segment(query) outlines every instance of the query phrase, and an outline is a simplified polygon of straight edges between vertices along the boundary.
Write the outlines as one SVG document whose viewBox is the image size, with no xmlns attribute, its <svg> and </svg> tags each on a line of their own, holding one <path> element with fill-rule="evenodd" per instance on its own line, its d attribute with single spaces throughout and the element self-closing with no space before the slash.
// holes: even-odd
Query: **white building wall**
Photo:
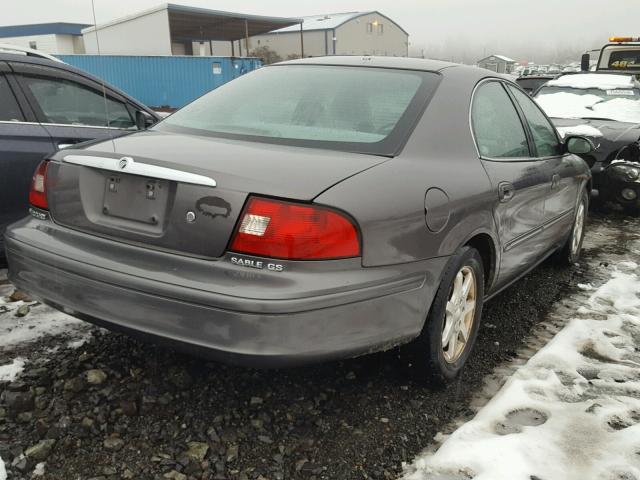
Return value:
<svg viewBox="0 0 640 480">
<path fill-rule="evenodd" d="M 73 37 L 70 35 L 61 35 L 50 34 L 46 35 L 38 35 L 0 38 L 0 43 L 5 43 L 28 48 L 30 47 L 30 42 L 36 42 L 36 49 L 48 54 L 74 54 L 73 47 L 74 46 L 68 47 L 66 39 L 60 40 L 63 37 Z M 63 44 L 62 48 L 59 47 Z"/>
<path fill-rule="evenodd" d="M 78 52 L 75 52 L 74 44 L 72 36 L 68 35 L 56 35 L 56 36 L 57 53 L 62 54 L 73 54 Z"/>
<path fill-rule="evenodd" d="M 73 53 L 78 54 L 85 54 L 85 50 L 83 37 L 81 36 L 74 36 L 72 37 L 73 45 Z"/>
<path fill-rule="evenodd" d="M 336 55 L 371 55 L 394 56 L 407 56 L 408 42 L 408 35 L 394 23 L 384 16 L 374 13 L 355 18 L 348 21 L 336 29 Z M 368 32 L 368 24 L 372 24 L 372 31 Z M 382 33 L 378 30 L 382 24 Z M 378 25 L 373 25 L 376 21 Z"/>
<path fill-rule="evenodd" d="M 117 55 L 121 54 L 132 55 L 172 55 L 168 15 L 166 8 L 158 11 L 148 13 L 116 24 L 103 26 L 97 30 L 101 54 L 108 54 Z M 85 49 L 87 54 L 97 54 L 96 30 L 83 31 Z"/>
<path fill-rule="evenodd" d="M 284 60 L 290 55 L 300 56 L 301 51 L 300 32 L 284 32 L 282 33 L 273 33 L 255 36 L 250 38 L 250 50 L 263 46 L 266 46 L 278 53 Z M 327 33 L 327 51 L 325 51 L 325 31 L 304 31 L 304 52 L 305 56 L 323 56 L 332 53 L 332 39 L 330 30 Z"/>
<path fill-rule="evenodd" d="M 231 56 L 232 50 L 230 41 L 204 41 L 204 43 L 196 42 L 192 43 L 193 56 L 199 56 L 201 51 L 203 56 Z M 173 55 L 185 55 L 185 49 L 184 44 L 174 43 L 172 46 Z M 237 41 L 236 43 L 235 53 L 238 57 Z M 243 50 L 244 48 L 244 40 L 243 42 Z"/>
</svg>

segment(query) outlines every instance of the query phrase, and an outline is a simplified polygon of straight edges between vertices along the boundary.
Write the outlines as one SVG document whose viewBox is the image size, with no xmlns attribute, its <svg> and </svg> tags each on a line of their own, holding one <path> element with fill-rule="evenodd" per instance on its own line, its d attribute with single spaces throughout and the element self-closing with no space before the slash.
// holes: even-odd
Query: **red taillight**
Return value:
<svg viewBox="0 0 640 480">
<path fill-rule="evenodd" d="M 229 249 L 235 252 L 267 257 L 296 260 L 333 259 L 360 256 L 360 243 L 357 229 L 350 219 L 341 213 L 324 207 L 253 197 L 248 202 L 243 212 Z"/>
<path fill-rule="evenodd" d="M 32 206 L 43 209 L 49 209 L 46 194 L 46 176 L 49 161 L 42 161 L 38 166 L 33 176 L 29 196 L 29 202 Z"/>
</svg>

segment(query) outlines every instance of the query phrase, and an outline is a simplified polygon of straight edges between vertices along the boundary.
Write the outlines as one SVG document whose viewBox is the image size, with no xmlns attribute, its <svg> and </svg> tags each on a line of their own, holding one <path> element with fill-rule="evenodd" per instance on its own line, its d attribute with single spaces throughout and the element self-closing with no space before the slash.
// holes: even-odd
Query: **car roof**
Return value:
<svg viewBox="0 0 640 480">
<path fill-rule="evenodd" d="M 525 80 L 548 80 L 556 78 L 557 75 L 530 75 L 526 76 L 522 76 L 517 78 L 516 81 Z"/>
<path fill-rule="evenodd" d="M 81 70 L 63 62 L 58 62 L 39 57 L 29 56 L 29 55 L 0 52 L 0 62 L 22 63 L 27 64 L 45 66 L 67 71 L 90 79 L 100 84 L 104 84 L 108 88 L 135 104 L 142 107 L 147 111 L 156 115 L 153 111 L 140 102 L 116 87 L 93 75 L 85 71 Z"/>
<path fill-rule="evenodd" d="M 320 65 L 361 66 L 429 71 L 441 71 L 446 68 L 461 66 L 458 64 L 436 60 L 401 57 L 389 57 L 357 55 L 351 56 L 332 56 L 312 57 L 281 62 L 277 65 L 307 64 Z"/>
<path fill-rule="evenodd" d="M 315 65 L 371 67 L 432 72 L 451 77 L 462 77 L 480 80 L 486 78 L 496 78 L 514 83 L 514 78 L 505 74 L 501 74 L 475 66 L 471 66 L 437 60 L 402 57 L 360 56 L 331 56 L 315 57 L 286 61 L 273 64 L 274 66 L 285 65 Z"/>
</svg>

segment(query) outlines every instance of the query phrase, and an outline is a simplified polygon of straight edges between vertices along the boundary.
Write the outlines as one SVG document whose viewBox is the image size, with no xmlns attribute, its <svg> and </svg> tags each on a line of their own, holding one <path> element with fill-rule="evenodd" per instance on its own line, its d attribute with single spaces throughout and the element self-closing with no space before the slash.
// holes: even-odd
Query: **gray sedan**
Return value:
<svg viewBox="0 0 640 480">
<path fill-rule="evenodd" d="M 257 366 L 281 366 L 355 356 L 407 344 L 405 351 L 426 376 L 441 381 L 453 379 L 465 364 L 477 335 L 483 303 L 553 254 L 564 263 L 575 262 L 580 253 L 591 184 L 589 168 L 576 154 L 587 154 L 593 146 L 581 136 L 561 140 L 542 110 L 511 81 L 481 69 L 418 59 L 359 57 L 330 57 L 286 62 L 248 74 L 200 98 L 147 131 L 58 153 L 37 167 L 30 196 L 31 215 L 7 229 L 6 242 L 11 281 L 40 300 L 95 324 L 144 336 L 227 361 Z"/>
</svg>

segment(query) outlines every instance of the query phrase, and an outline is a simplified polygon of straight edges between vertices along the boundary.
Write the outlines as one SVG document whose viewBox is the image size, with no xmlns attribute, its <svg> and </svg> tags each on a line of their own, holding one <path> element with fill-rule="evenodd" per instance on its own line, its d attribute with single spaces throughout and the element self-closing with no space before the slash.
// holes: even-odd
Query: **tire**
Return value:
<svg viewBox="0 0 640 480">
<path fill-rule="evenodd" d="M 583 244 L 585 228 L 588 216 L 588 211 L 589 205 L 588 200 L 589 198 L 586 190 L 583 190 L 580 198 L 575 210 L 573 223 L 569 237 L 562 248 L 558 252 L 555 258 L 555 263 L 565 267 L 575 264 L 579 260 Z"/>
<path fill-rule="evenodd" d="M 437 385 L 443 385 L 455 379 L 461 372 L 475 344 L 481 316 L 484 296 L 484 270 L 481 256 L 476 249 L 466 246 L 460 249 L 450 260 L 443 276 L 420 336 L 405 348 L 412 369 L 420 378 Z M 447 315 L 447 306 L 459 284 L 461 274 L 463 284 L 468 277 L 473 283 L 470 287 L 473 291 L 474 310 L 465 317 L 452 314 Z M 451 340 L 443 346 L 443 337 L 447 324 L 452 333 L 450 338 L 455 338 L 457 344 L 465 339 L 462 331 L 451 330 L 451 326 L 456 317 L 463 322 L 467 335 L 462 347 L 458 346 L 452 351 Z M 465 297 L 470 301 L 470 294 Z"/>
</svg>

